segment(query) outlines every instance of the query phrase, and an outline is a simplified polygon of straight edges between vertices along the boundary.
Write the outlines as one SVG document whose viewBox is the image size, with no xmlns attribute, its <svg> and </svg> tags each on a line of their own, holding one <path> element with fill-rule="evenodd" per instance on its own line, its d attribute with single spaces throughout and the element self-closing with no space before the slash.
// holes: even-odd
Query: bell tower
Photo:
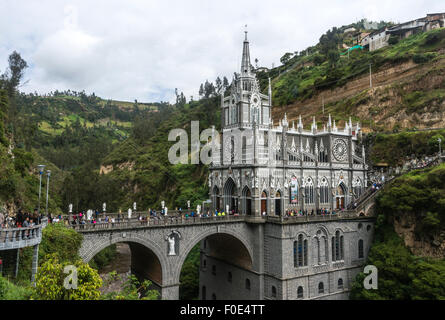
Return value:
<svg viewBox="0 0 445 320">
<path fill-rule="evenodd" d="M 246 29 L 243 44 L 240 74 L 235 72 L 230 89 L 228 94 L 222 94 L 222 128 L 248 127 L 252 127 L 254 123 L 260 125 L 268 126 L 270 122 L 271 95 L 270 80 L 269 85 L 268 96 L 260 92 L 259 84 L 255 74 L 254 68 L 251 64 L 249 43 Z"/>
</svg>

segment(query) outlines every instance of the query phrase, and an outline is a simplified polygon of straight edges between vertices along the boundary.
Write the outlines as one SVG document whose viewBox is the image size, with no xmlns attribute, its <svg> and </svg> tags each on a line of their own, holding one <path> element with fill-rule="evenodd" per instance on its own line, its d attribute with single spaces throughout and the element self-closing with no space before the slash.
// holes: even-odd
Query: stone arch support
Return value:
<svg viewBox="0 0 445 320">
<path fill-rule="evenodd" d="M 182 249 L 174 268 L 173 273 L 173 278 L 175 283 L 179 283 L 180 275 L 183 264 L 186 258 L 194 246 L 201 241 L 210 236 L 220 234 L 226 234 L 231 236 L 241 242 L 247 251 L 249 255 L 252 262 L 252 266 L 256 265 L 255 264 L 255 257 L 253 248 L 249 240 L 243 235 L 242 230 L 234 230 L 230 227 L 216 226 L 210 226 L 209 228 L 198 233 L 192 237 L 188 237 L 187 243 Z"/>
<path fill-rule="evenodd" d="M 160 265 L 161 265 L 162 279 L 163 284 L 170 279 L 171 272 L 168 271 L 171 269 L 162 248 L 159 244 L 133 231 L 125 232 L 118 232 L 98 234 L 99 233 L 84 234 L 84 239 L 81 247 L 79 251 L 80 256 L 84 262 L 89 262 L 98 252 L 113 244 L 120 243 L 136 243 L 150 250 L 159 261 Z"/>
</svg>

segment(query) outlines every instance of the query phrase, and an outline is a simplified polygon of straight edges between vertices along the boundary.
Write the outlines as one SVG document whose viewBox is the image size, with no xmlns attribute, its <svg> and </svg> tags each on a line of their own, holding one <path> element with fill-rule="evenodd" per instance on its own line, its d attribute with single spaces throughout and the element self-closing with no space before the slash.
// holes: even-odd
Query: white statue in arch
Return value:
<svg viewBox="0 0 445 320">
<path fill-rule="evenodd" d="M 165 206 L 164 209 L 165 216 L 167 216 L 168 210 L 167 206 L 166 208 Z"/>
<path fill-rule="evenodd" d="M 130 207 L 128 210 L 128 219 L 131 219 L 132 213 L 132 211 Z"/>
<path fill-rule="evenodd" d="M 180 233 L 177 231 L 173 231 L 168 235 L 167 235 L 165 239 L 168 243 L 168 256 L 172 256 L 177 255 L 177 251 L 179 250 L 179 242 L 178 242 L 181 237 Z"/>
<path fill-rule="evenodd" d="M 197 210 L 197 214 L 199 217 L 201 210 L 201 205 L 198 204 L 196 210 Z"/>
<path fill-rule="evenodd" d="M 174 255 L 176 255 L 175 248 L 175 236 L 176 235 L 172 234 L 168 237 L 167 241 L 168 239 L 169 250 L 168 254 L 169 256 Z"/>
<path fill-rule="evenodd" d="M 73 205 L 74 204 L 69 204 L 69 213 L 72 213 Z"/>
</svg>

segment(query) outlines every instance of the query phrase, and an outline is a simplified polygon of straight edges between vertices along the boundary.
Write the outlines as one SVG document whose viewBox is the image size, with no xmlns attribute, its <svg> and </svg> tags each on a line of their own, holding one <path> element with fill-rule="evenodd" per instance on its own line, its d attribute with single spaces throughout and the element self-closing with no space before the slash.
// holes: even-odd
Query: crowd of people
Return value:
<svg viewBox="0 0 445 320">
<path fill-rule="evenodd" d="M 0 212 L 0 229 L 13 228 L 25 228 L 32 227 L 39 224 L 44 215 L 39 215 L 36 208 L 33 213 L 23 212 L 20 208 L 15 216 L 11 216 Z"/>
<path fill-rule="evenodd" d="M 315 209 L 311 209 L 311 211 L 306 210 L 288 210 L 286 211 L 284 216 L 286 217 L 301 216 L 321 216 L 332 215 L 336 214 L 335 210 L 333 210 L 326 208 Z"/>
</svg>

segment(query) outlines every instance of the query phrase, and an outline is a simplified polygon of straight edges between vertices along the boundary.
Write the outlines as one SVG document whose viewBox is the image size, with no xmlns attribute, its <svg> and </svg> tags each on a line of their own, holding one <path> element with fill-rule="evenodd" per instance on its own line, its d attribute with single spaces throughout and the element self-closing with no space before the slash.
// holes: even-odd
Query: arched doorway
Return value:
<svg viewBox="0 0 445 320">
<path fill-rule="evenodd" d="M 346 187 L 342 181 L 337 187 L 336 192 L 336 209 L 340 210 L 341 209 L 345 208 L 345 201 Z"/>
<path fill-rule="evenodd" d="M 219 190 L 217 186 L 214 186 L 212 193 L 212 199 L 213 209 L 219 211 L 220 211 L 220 199 Z"/>
<path fill-rule="evenodd" d="M 265 214 L 266 215 L 268 214 L 267 205 L 267 192 L 265 191 L 263 191 L 261 195 L 261 215 Z"/>
<path fill-rule="evenodd" d="M 281 215 L 282 211 L 281 204 L 281 192 L 279 191 L 277 191 L 275 195 L 275 215 Z"/>
<path fill-rule="evenodd" d="M 224 206 L 223 210 L 228 212 L 226 213 L 231 213 L 232 211 L 236 213 L 238 212 L 238 195 L 236 186 L 232 178 L 229 178 L 226 182 L 224 188 Z"/>
<path fill-rule="evenodd" d="M 252 211 L 251 207 L 251 203 L 252 199 L 251 198 L 251 194 L 250 189 L 246 186 L 245 186 L 242 192 L 242 202 L 243 214 L 251 215 L 251 211 Z"/>
</svg>

